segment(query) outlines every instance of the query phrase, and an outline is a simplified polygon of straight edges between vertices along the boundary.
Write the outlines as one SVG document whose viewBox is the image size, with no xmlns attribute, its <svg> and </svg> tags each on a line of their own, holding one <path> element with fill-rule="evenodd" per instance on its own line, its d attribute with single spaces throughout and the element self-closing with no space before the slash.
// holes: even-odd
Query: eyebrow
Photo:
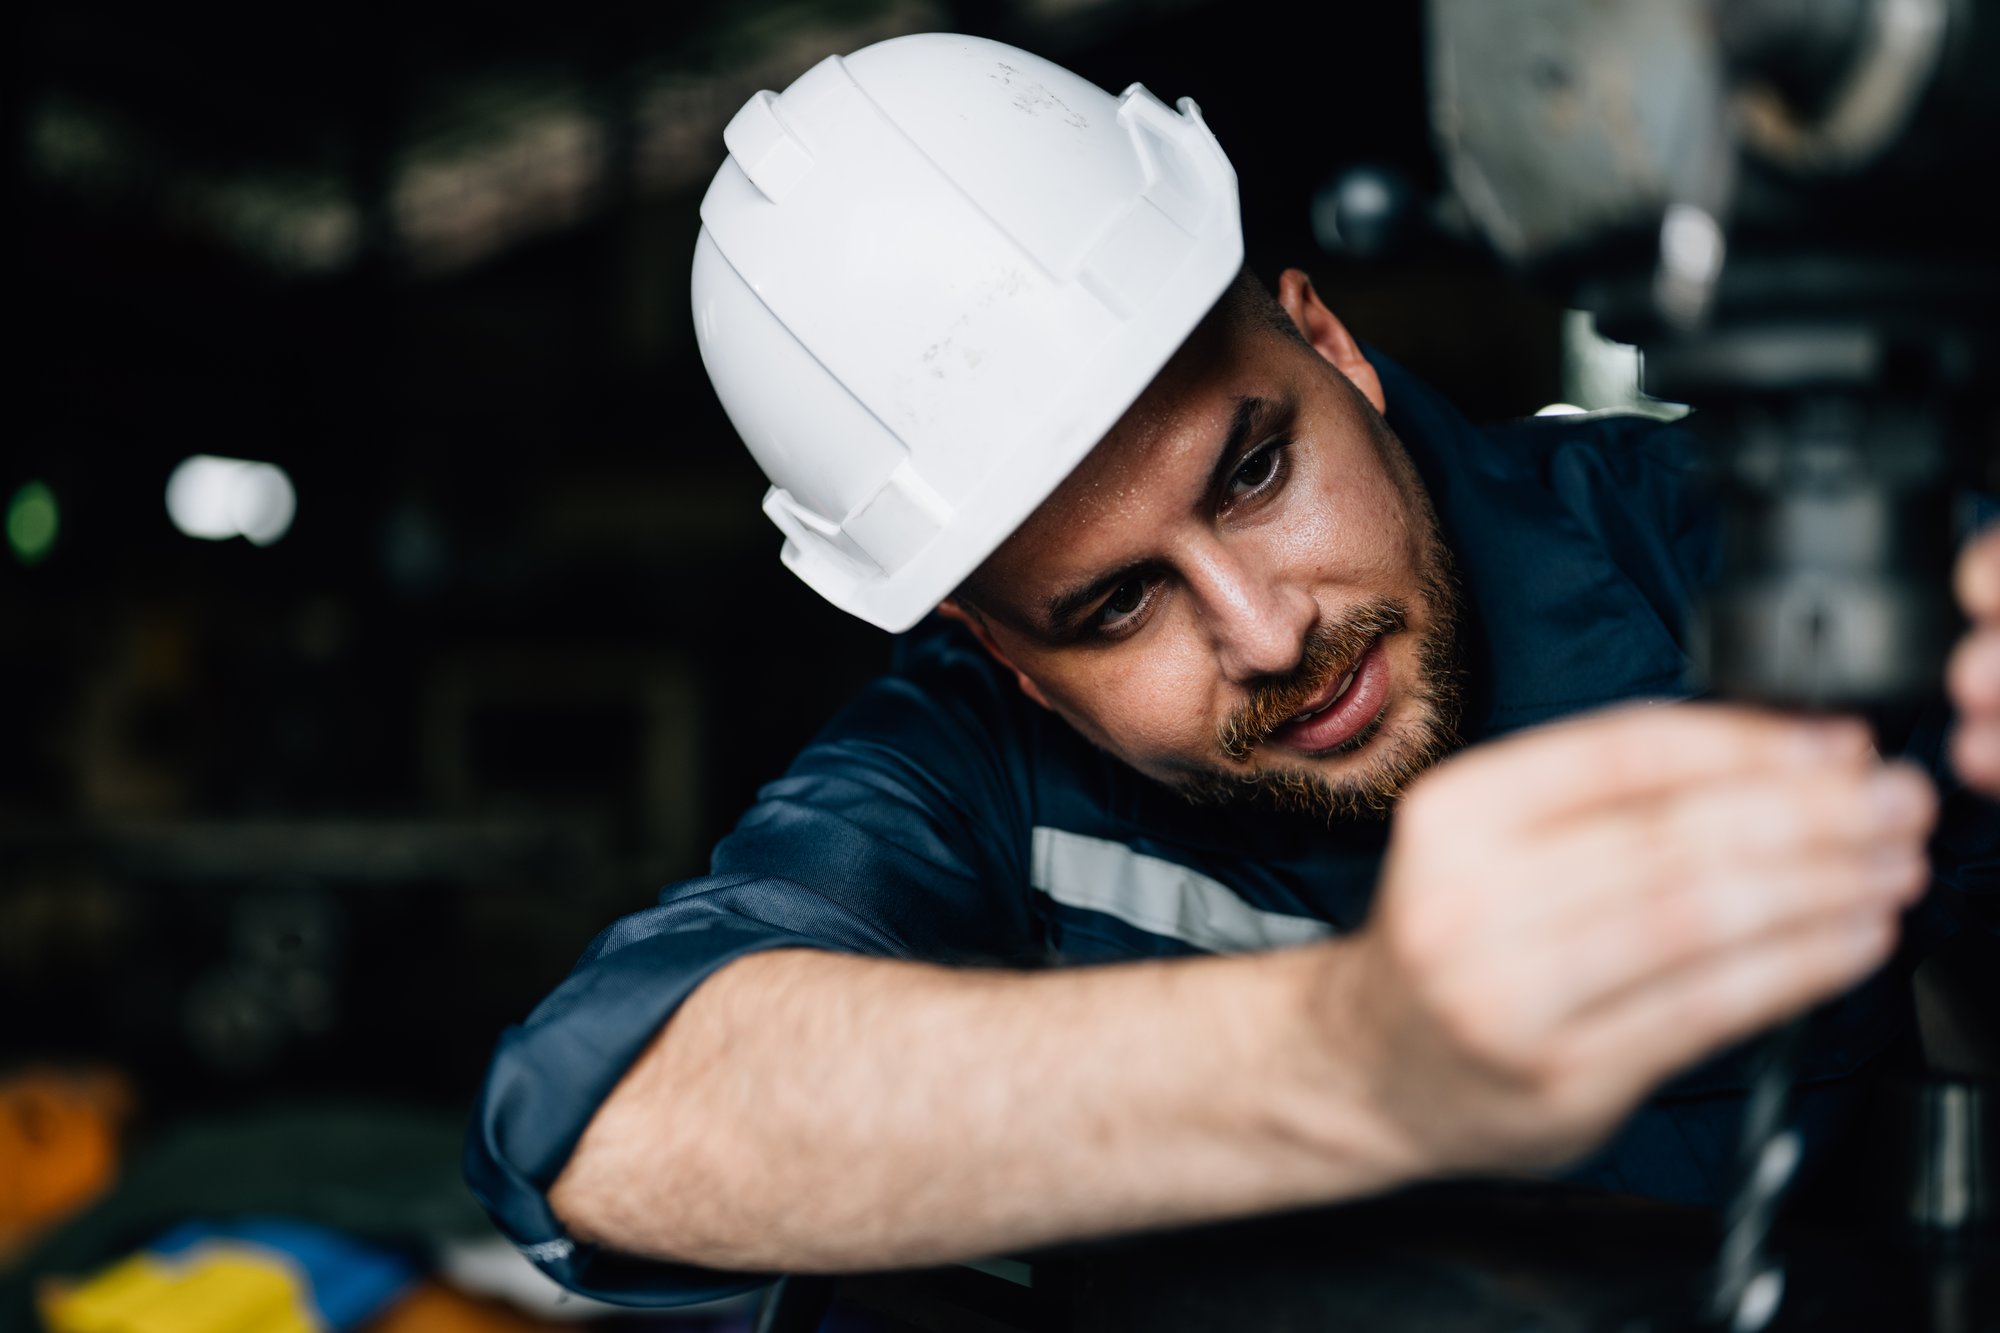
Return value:
<svg viewBox="0 0 2000 1333">
<path fill-rule="evenodd" d="M 1059 591 L 1048 598 L 1043 607 L 1047 632 L 1059 636 L 1070 632 L 1074 623 L 1090 606 L 1128 580 L 1153 569 L 1158 562 L 1148 559 L 1130 563 Z M 1220 494 L 1236 461 L 1260 432 L 1272 411 L 1271 401 L 1254 395 L 1239 397 L 1227 429 L 1219 445 L 1204 495 L 1210 498 Z"/>
</svg>

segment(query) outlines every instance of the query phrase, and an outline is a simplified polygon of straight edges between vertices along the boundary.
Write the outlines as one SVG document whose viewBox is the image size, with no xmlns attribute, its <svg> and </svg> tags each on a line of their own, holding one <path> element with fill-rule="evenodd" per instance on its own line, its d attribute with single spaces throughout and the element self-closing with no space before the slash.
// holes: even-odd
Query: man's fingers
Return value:
<svg viewBox="0 0 2000 1333">
<path fill-rule="evenodd" d="M 1493 822 L 1519 825 L 1761 771 L 1804 770 L 1863 763 L 1871 745 L 1865 727 L 1851 719 L 1804 719 L 1741 706 L 1701 704 L 1619 709 L 1548 727 L 1476 748 L 1439 769 L 1430 785 L 1441 795 L 1448 787 L 1456 798 L 1425 801 L 1420 783 L 1405 806 L 1404 819 L 1421 819 L 1426 805 L 1453 809 L 1455 819 L 1488 814 Z"/>
<path fill-rule="evenodd" d="M 1981 723 L 1962 722 L 1951 739 L 1951 757 L 1954 768 L 1963 780 L 1973 787 L 2000 796 L 2000 719 Z"/>
<path fill-rule="evenodd" d="M 1956 583 L 1959 600 L 1968 615 L 1976 621 L 2000 621 L 2000 528 L 1994 528 L 1971 544 L 1961 556 L 1957 566 Z"/>
<path fill-rule="evenodd" d="M 1929 778 L 1913 765 L 1898 762 L 1851 775 L 1840 771 L 1697 788 L 1676 799 L 1652 802 L 1623 815 L 1639 853 L 1682 861 L 1721 861 L 1732 863 L 1793 855 L 1819 849 L 1854 848 L 1890 842 L 1922 839 L 1936 822 L 1937 798 Z"/>
<path fill-rule="evenodd" d="M 1959 719 L 1951 743 L 1951 764 L 1967 785 L 2000 798 L 2000 529 L 1978 542 L 1961 560 L 1958 580 L 1961 599 L 1976 625 L 1954 651 L 1947 667 L 1947 686 Z"/>
<path fill-rule="evenodd" d="M 1602 916 L 1628 913 L 1637 900 L 1680 892 L 1690 883 L 1717 875 L 1785 873 L 1802 862 L 1889 853 L 1916 856 L 1935 821 L 1938 800 L 1929 778 L 1909 765 L 1896 764 L 1857 771 L 1790 775 L 1721 783 L 1674 796 L 1632 803 L 1563 831 L 1559 840 L 1547 833 L 1530 833 L 1541 842 L 1528 882 L 1508 885 L 1510 918 L 1521 933 L 1534 937 L 1584 926 Z"/>
<path fill-rule="evenodd" d="M 1562 967 L 1576 1018 L 1624 1004 L 1626 998 L 1712 966 L 1717 959 L 1863 912 L 1894 913 L 1912 903 L 1929 883 L 1928 859 L 1916 847 L 1886 847 L 1870 855 L 1840 855 L 1774 869 L 1718 866 L 1702 877 L 1634 901 L 1622 912 L 1606 913 L 1578 932 L 1548 943 L 1542 967 Z"/>
<path fill-rule="evenodd" d="M 1578 1071 L 1597 1069 L 1629 1071 L 1642 1085 L 1622 1091 L 1636 1096 L 1699 1058 L 1763 1030 L 1857 984 L 1887 961 L 1897 936 L 1894 915 L 1880 910 L 1815 922 L 1811 927 L 1776 939 L 1761 940 L 1627 996 L 1622 1003 L 1604 1008 L 1564 1049 L 1563 1063 Z"/>
<path fill-rule="evenodd" d="M 1971 715 L 1992 714 L 2000 717 L 2000 627 L 1969 634 L 1955 649 L 1948 663 L 1947 682 L 1954 703 L 1961 713 Z"/>
</svg>

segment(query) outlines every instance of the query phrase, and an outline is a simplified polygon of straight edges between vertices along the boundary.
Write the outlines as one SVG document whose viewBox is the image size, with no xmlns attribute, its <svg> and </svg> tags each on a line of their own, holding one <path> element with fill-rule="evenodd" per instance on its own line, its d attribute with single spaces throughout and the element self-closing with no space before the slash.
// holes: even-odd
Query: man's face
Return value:
<svg viewBox="0 0 2000 1333">
<path fill-rule="evenodd" d="M 1242 315 L 1210 318 L 1115 428 L 976 575 L 971 592 L 981 637 L 1021 675 L 1023 688 L 1113 755 L 1200 800 L 1262 795 L 1284 806 L 1344 815 L 1382 813 L 1404 784 L 1451 746 L 1458 717 L 1453 577 L 1428 501 L 1405 454 L 1365 392 L 1338 367 L 1343 361 L 1369 391 L 1380 392 L 1352 342 L 1298 274 L 1287 274 L 1280 293 L 1312 344 Z"/>
</svg>

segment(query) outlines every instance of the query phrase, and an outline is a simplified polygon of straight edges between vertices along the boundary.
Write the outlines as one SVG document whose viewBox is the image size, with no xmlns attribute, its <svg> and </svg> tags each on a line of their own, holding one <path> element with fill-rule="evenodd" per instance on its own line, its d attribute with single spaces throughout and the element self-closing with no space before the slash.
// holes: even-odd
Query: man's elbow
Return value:
<svg viewBox="0 0 2000 1333">
<path fill-rule="evenodd" d="M 714 1152 L 721 1136 L 667 1132 L 659 1115 L 635 1106 L 630 1086 L 620 1088 L 598 1110 L 547 1195 L 548 1204 L 568 1234 L 580 1242 L 645 1258 L 711 1268 L 740 1268 L 746 1265 L 716 1224 L 726 1210 L 715 1205 L 723 1190 Z"/>
<path fill-rule="evenodd" d="M 580 1242 L 622 1249 L 608 1234 L 616 1228 L 607 1225 L 608 1201 L 599 1183 L 605 1173 L 597 1163 L 597 1155 L 580 1143 L 547 1193 L 549 1207 L 568 1234 Z"/>
</svg>

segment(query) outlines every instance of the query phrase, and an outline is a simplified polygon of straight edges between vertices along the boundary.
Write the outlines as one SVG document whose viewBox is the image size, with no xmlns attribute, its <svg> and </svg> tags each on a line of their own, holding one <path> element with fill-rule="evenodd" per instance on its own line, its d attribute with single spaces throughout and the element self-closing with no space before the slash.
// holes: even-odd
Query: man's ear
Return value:
<svg viewBox="0 0 2000 1333">
<path fill-rule="evenodd" d="M 1283 271 L 1279 278 L 1277 300 L 1308 343 L 1362 392 L 1379 413 L 1386 410 L 1386 399 L 1379 377 L 1345 326 L 1321 301 L 1308 275 L 1295 267 Z"/>
<path fill-rule="evenodd" d="M 965 625 L 988 653 L 1005 669 L 1013 672 L 1023 694 L 1042 707 L 1053 711 L 1052 705 L 1037 684 L 1011 660 L 998 644 L 985 620 L 976 612 L 952 599 L 945 599 L 937 608 L 939 614 Z"/>
</svg>

